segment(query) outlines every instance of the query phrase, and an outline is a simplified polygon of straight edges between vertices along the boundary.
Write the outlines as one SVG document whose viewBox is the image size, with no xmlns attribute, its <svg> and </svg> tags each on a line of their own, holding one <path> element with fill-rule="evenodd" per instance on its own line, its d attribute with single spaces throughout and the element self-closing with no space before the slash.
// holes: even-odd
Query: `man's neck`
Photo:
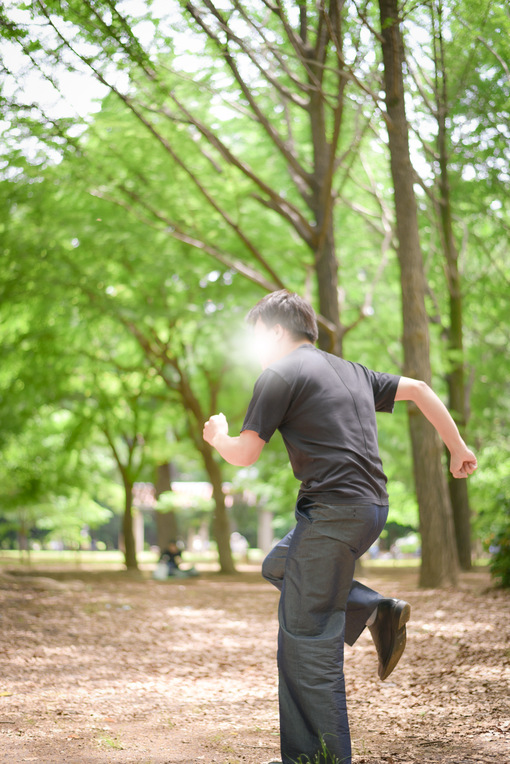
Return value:
<svg viewBox="0 0 510 764">
<path fill-rule="evenodd" d="M 288 355 L 296 350 L 301 346 L 306 345 L 313 346 L 309 340 L 305 339 L 298 340 L 290 340 L 283 345 L 281 349 L 281 352 L 276 360 L 278 360 Z"/>
</svg>

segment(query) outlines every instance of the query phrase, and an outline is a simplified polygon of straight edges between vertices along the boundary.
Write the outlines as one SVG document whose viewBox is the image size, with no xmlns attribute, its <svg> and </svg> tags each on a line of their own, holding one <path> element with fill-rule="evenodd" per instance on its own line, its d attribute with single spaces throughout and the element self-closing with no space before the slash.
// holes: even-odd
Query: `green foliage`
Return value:
<svg viewBox="0 0 510 764">
<path fill-rule="evenodd" d="M 506 515 L 506 528 L 495 535 L 489 550 L 492 548 L 492 556 L 490 565 L 491 573 L 501 587 L 510 588 L 510 512 L 507 508 Z"/>
<path fill-rule="evenodd" d="M 233 484 L 241 489 L 246 488 L 256 496 L 257 506 L 274 513 L 273 529 L 276 538 L 281 538 L 287 534 L 295 524 L 295 519 L 294 515 L 297 492 L 299 485 L 288 463 L 288 458 L 279 435 L 275 435 L 269 446 L 265 446 L 263 453 L 257 465 L 246 470 L 239 472 Z"/>
<path fill-rule="evenodd" d="M 158 512 L 166 513 L 172 511 L 185 513 L 189 515 L 190 510 L 195 513 L 201 516 L 209 514 L 214 510 L 214 502 L 210 499 L 206 499 L 202 497 L 195 497 L 192 499 L 177 492 L 172 491 L 168 491 L 161 494 L 156 503 L 155 508 Z"/>
<path fill-rule="evenodd" d="M 104 447 L 110 447 L 110 477 L 116 464 L 127 491 L 136 479 L 151 479 L 154 467 L 173 458 L 187 470 L 198 460 L 191 450 L 198 437 L 197 427 L 226 400 L 232 408 L 239 393 L 239 378 L 233 360 L 226 357 L 226 348 L 234 349 L 228 338 L 234 321 L 242 325 L 243 309 L 234 304 L 229 312 L 225 306 L 227 294 L 237 287 L 229 270 L 212 271 L 207 258 L 182 259 L 182 246 L 169 245 L 156 233 L 148 237 L 145 226 L 129 218 L 130 227 L 121 208 L 84 192 L 74 183 L 82 168 L 77 159 L 45 172 L 45 178 L 30 193 L 18 178 L 14 186 L 19 203 L 5 216 L 9 223 L 0 237 L 9 267 L 0 287 L 4 290 L 3 310 L 10 318 L 3 325 L 6 351 L 12 346 L 12 363 L 4 367 L 4 395 L 0 402 L 10 407 L 19 399 L 20 423 L 11 429 L 22 432 L 28 417 L 36 418 L 41 405 L 51 402 L 57 414 L 60 409 L 66 423 L 61 440 L 52 442 L 56 455 L 78 453 L 80 462 L 90 470 L 88 489 L 94 496 L 104 493 L 94 480 L 94 453 L 104 460 Z M 53 520 L 59 517 L 60 496 L 43 487 L 20 523 L 28 528 L 38 526 L 41 514 L 48 517 L 43 529 L 59 534 Z M 185 374 L 200 408 L 191 419 L 180 398 L 181 373 Z M 45 472 L 45 458 L 40 456 L 41 435 L 33 427 L 30 436 Z M 72 501 L 67 507 L 77 525 L 87 523 Z M 78 481 L 78 472 L 70 468 L 68 481 Z M 12 502 L 20 501 L 19 481 Z M 106 261 L 96 253 L 105 251 L 112 253 Z M 29 243 L 30 235 L 38 237 L 37 248 Z M 49 500 L 56 501 L 55 513 L 50 511 Z M 14 183 L 5 181 L 3 188 L 10 191 Z M 64 522 L 61 535 L 70 536 Z M 237 289 L 238 297 L 244 292 L 242 283 Z M 204 479 L 203 468 L 199 469 L 199 479 Z M 243 404 L 236 406 L 240 418 Z"/>
<path fill-rule="evenodd" d="M 46 541 L 57 538 L 72 546 L 80 542 L 80 531 L 84 526 L 95 527 L 107 521 L 111 513 L 90 497 L 96 493 L 100 493 L 104 479 L 104 463 L 98 460 L 99 454 L 88 451 L 82 455 L 83 441 L 76 439 L 74 430 L 75 420 L 69 412 L 53 410 L 45 406 L 26 426 L 21 434 L 11 435 L 3 447 L 0 471 L 1 488 L 0 493 L 0 514 L 4 522 L 0 529 L 0 533 L 5 535 L 14 531 L 21 537 L 29 537 L 32 532 L 37 530 L 43 532 Z"/>
<path fill-rule="evenodd" d="M 75 548 L 85 541 L 84 536 L 84 529 L 95 529 L 106 523 L 112 514 L 110 510 L 103 507 L 89 497 L 86 493 L 71 489 L 69 496 L 50 496 L 48 502 L 37 507 L 39 516 L 35 523 L 35 529 L 45 531 L 45 543 L 56 541 L 62 542 L 67 548 Z"/>
<path fill-rule="evenodd" d="M 8 53 L 13 45 L 43 82 L 55 82 L 55 98 L 65 74 L 92 72 L 125 84 L 129 102 L 111 92 L 86 119 L 34 105 L 14 85 L 5 57 L 0 109 L 5 126 L 1 148 L 3 181 L 0 185 L 0 334 L 3 362 L 0 371 L 0 450 L 4 459 L 3 508 L 24 507 L 27 524 L 37 524 L 50 498 L 76 512 L 78 490 L 99 498 L 111 489 L 115 457 L 107 452 L 107 432 L 130 476 L 151 479 L 154 465 L 172 459 L 182 474 L 207 479 L 200 456 L 200 420 L 222 408 L 237 432 L 258 370 L 251 363 L 242 324 L 247 309 L 276 280 L 316 299 L 312 252 L 290 222 L 297 211 L 309 222 L 311 213 L 286 163 L 240 90 L 223 54 L 227 50 L 242 63 L 257 107 L 308 173 L 313 164 L 314 148 L 307 111 L 299 103 L 311 90 L 298 87 L 304 64 L 285 38 L 283 22 L 298 25 L 298 15 L 277 16 L 258 6 L 231 5 L 231 21 L 249 28 L 252 60 L 236 38 L 219 47 L 207 41 L 183 4 L 181 12 L 146 6 L 139 17 L 121 16 L 119 5 L 101 1 L 93 6 L 74 1 L 44 4 L 69 38 L 59 42 L 36 4 L 26 3 L 14 19 L 14 2 L 2 7 L 2 36 Z M 507 294 L 509 285 L 508 219 L 508 16 L 499 5 L 448 1 L 406 8 L 409 63 L 407 86 L 412 101 L 413 151 L 423 184 L 418 197 L 422 243 L 430 289 L 434 386 L 444 394 L 444 379 L 462 353 L 448 351 L 448 294 L 435 202 L 439 173 L 430 107 L 435 105 L 432 53 L 439 9 L 443 11 L 450 122 L 450 187 L 464 292 L 464 355 L 471 411 L 468 436 L 479 452 L 480 471 L 470 482 L 476 534 L 484 540 L 504 532 L 509 411 Z M 374 368 L 399 373 L 402 364 L 400 292 L 396 257 L 381 246 L 391 225 L 391 196 L 385 147 L 377 115 L 379 48 L 351 4 L 345 4 L 343 57 L 350 68 L 343 111 L 334 208 L 344 324 L 355 327 L 345 337 L 345 356 Z M 389 480 L 391 520 L 406 528 L 418 526 L 404 405 L 393 416 L 379 417 L 381 452 Z M 282 535 L 292 523 L 296 485 L 277 435 L 254 470 L 245 473 L 223 466 L 224 477 L 253 485 L 259 502 L 276 513 L 275 531 Z M 326 123 L 331 137 L 337 85 L 338 52 L 331 47 L 325 65 Z M 288 220 L 277 214 L 270 199 L 238 164 L 230 162 L 214 137 L 294 209 Z M 289 91 L 286 99 L 256 68 L 268 54 L 263 70 Z M 307 6 L 307 33 L 312 44 L 318 9 Z M 182 371 L 198 406 L 182 400 Z M 192 56 L 182 53 L 184 41 L 201 42 Z M 377 25 L 375 4 L 364 21 Z M 118 496 L 107 505 L 120 509 Z"/>
<path fill-rule="evenodd" d="M 316 753 L 312 760 L 309 756 L 301 755 L 294 764 L 341 764 L 343 760 L 340 759 L 329 751 L 323 735 L 319 735 L 320 741 L 320 750 Z"/>
<path fill-rule="evenodd" d="M 473 484 L 473 502 L 478 510 L 473 524 L 476 535 L 481 539 L 485 549 L 491 554 L 491 561 L 490 565 L 492 575 L 499 584 L 504 587 L 510 587 L 510 450 L 504 440 L 499 437 L 499 444 L 489 446 L 480 452 L 480 464 L 479 471 Z"/>
</svg>

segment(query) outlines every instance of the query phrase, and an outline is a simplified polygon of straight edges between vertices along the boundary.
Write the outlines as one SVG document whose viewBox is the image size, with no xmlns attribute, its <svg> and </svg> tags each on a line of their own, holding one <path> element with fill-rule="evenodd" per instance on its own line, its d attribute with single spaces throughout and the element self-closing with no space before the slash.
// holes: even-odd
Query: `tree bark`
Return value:
<svg viewBox="0 0 510 764">
<path fill-rule="evenodd" d="M 438 136 L 437 140 L 440 172 L 439 179 L 439 214 L 449 296 L 449 317 L 448 342 L 450 370 L 447 376 L 450 410 L 464 438 L 468 416 L 465 391 L 465 372 L 463 338 L 463 319 L 461 278 L 458 262 L 458 252 L 453 232 L 449 175 L 448 166 L 449 162 L 446 121 L 448 110 L 447 83 L 441 27 L 441 6 L 439 12 L 437 39 L 438 47 L 435 52 Z M 467 480 L 457 480 L 449 474 L 449 488 L 454 520 L 456 544 L 461 568 L 465 570 L 471 570 L 471 530 L 468 485 Z"/>
<path fill-rule="evenodd" d="M 342 357 L 343 351 L 343 328 L 341 323 L 338 293 L 338 261 L 336 252 L 333 216 L 334 201 L 333 182 L 338 141 L 342 122 L 344 90 L 347 79 L 339 75 L 333 134 L 329 141 L 325 107 L 325 99 L 322 87 L 327 50 L 333 33 L 341 57 L 342 34 L 341 23 L 341 4 L 334 1 L 330 3 L 329 15 L 323 8 L 324 19 L 318 26 L 316 45 L 312 51 L 303 39 L 303 53 L 307 62 L 308 80 L 310 87 L 310 99 L 308 107 L 313 154 L 313 168 L 310 178 L 309 206 L 313 214 L 316 234 L 312 241 L 320 313 L 334 325 L 336 331 L 330 332 L 319 326 L 319 346 L 324 350 Z"/>
<path fill-rule="evenodd" d="M 220 467 L 214 458 L 212 449 L 204 443 L 202 454 L 207 472 L 212 486 L 213 498 L 215 506 L 213 518 L 213 531 L 214 537 L 217 543 L 220 566 L 220 572 L 226 574 L 234 573 L 236 572 L 230 544 L 230 537 L 231 533 L 230 524 L 225 503 L 225 495 L 223 489 L 222 472 Z"/>
<path fill-rule="evenodd" d="M 236 572 L 235 566 L 230 545 L 230 524 L 226 508 L 221 466 L 215 460 L 211 448 L 206 444 L 199 444 L 197 435 L 194 440 L 202 457 L 205 469 L 212 487 L 212 496 L 214 503 L 213 526 L 213 536 L 217 544 L 220 569 L 221 573 L 228 574 Z M 201 426 L 201 421 L 196 423 Z"/>
<path fill-rule="evenodd" d="M 125 563 L 127 570 L 138 570 L 135 542 L 133 530 L 132 501 L 132 495 L 133 483 L 129 479 L 127 475 L 123 473 L 123 481 L 125 492 L 125 506 L 123 520 L 123 531 L 124 547 Z"/>
<path fill-rule="evenodd" d="M 319 312 L 337 328 L 335 333 L 329 332 L 319 325 L 319 345 L 321 349 L 339 356 L 343 356 L 343 333 L 340 321 L 340 307 L 338 297 L 338 264 L 336 253 L 333 226 L 328 223 L 328 230 L 323 244 L 315 253 L 315 269 L 318 292 Z M 320 225 L 320 214 L 316 216 L 317 224 Z"/>
<path fill-rule="evenodd" d="M 394 190 L 402 297 L 403 324 L 404 374 L 431 383 L 428 320 L 425 304 L 426 283 L 418 229 L 417 208 L 413 185 L 413 172 L 410 160 L 408 126 L 405 110 L 402 66 L 403 50 L 399 24 L 397 0 L 379 0 L 384 68 L 384 78 L 391 168 Z M 432 587 L 456 583 L 458 566 L 451 507 L 442 462 L 442 444 L 434 429 L 413 404 L 408 407 L 414 466 L 414 477 L 419 508 L 422 545 L 422 559 L 420 582 L 421 586 Z"/>
<path fill-rule="evenodd" d="M 220 572 L 227 574 L 236 572 L 230 544 L 230 525 L 227 513 L 223 489 L 222 470 L 220 464 L 215 460 L 212 448 L 203 440 L 202 433 L 203 424 L 208 417 L 204 413 L 198 399 L 191 388 L 190 381 L 183 372 L 178 363 L 174 359 L 174 366 L 179 370 L 180 380 L 179 390 L 183 401 L 188 410 L 190 433 L 201 456 L 212 487 L 213 498 L 215 505 L 213 520 L 213 534 L 217 543 L 220 568 Z M 216 393 L 210 388 L 211 398 L 211 403 Z M 212 410 L 215 410 L 215 406 L 211 406 Z"/>
<path fill-rule="evenodd" d="M 29 535 L 30 529 L 27 522 L 26 522 L 24 510 L 22 508 L 17 531 L 19 555 L 22 561 L 24 557 L 24 553 L 26 553 L 26 560 L 29 565 L 30 563 L 30 552 Z"/>
<path fill-rule="evenodd" d="M 460 433 L 464 438 L 467 419 L 465 388 L 465 374 L 463 348 L 462 296 L 458 263 L 458 253 L 454 241 L 451 220 L 451 210 L 447 167 L 444 146 L 441 150 L 440 215 L 444 241 L 444 250 L 447 267 L 449 294 L 449 318 L 448 341 L 450 370 L 447 377 L 450 410 L 459 428 Z M 449 475 L 449 488 L 454 520 L 456 542 L 460 565 L 465 570 L 471 570 L 471 529 L 470 518 L 471 514 L 467 480 L 458 480 Z"/>
<path fill-rule="evenodd" d="M 172 510 L 165 512 L 154 510 L 157 533 L 157 544 L 162 551 L 172 539 L 177 539 L 178 535 L 178 531 L 176 513 Z M 155 495 L 157 500 L 161 494 L 172 490 L 171 485 L 171 477 L 172 465 L 168 463 L 157 465 L 155 483 Z"/>
</svg>

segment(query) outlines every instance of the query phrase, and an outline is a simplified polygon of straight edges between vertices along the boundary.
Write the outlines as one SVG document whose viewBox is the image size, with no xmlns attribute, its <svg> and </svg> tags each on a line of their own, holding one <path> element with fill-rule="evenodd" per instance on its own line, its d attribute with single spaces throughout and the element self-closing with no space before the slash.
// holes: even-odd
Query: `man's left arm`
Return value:
<svg viewBox="0 0 510 764">
<path fill-rule="evenodd" d="M 465 478 L 477 469 L 477 461 L 475 455 L 466 445 L 461 437 L 456 424 L 445 406 L 436 394 L 425 382 L 401 376 L 395 396 L 395 401 L 413 401 L 435 428 L 451 453 L 450 471 L 455 478 Z"/>
<path fill-rule="evenodd" d="M 220 413 L 211 417 L 205 424 L 203 430 L 203 439 L 214 447 L 227 462 L 235 466 L 250 466 L 257 461 L 265 444 L 264 440 L 253 430 L 244 430 L 238 437 L 229 437 L 228 432 L 228 423 L 224 415 Z"/>
</svg>

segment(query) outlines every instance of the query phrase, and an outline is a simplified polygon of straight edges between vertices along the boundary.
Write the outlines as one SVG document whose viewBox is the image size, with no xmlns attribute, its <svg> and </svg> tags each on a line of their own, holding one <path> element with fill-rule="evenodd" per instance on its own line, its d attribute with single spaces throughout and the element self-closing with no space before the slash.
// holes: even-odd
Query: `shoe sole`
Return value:
<svg viewBox="0 0 510 764">
<path fill-rule="evenodd" d="M 403 606 L 396 606 L 397 611 L 400 608 L 399 618 L 394 642 L 394 646 L 388 663 L 383 667 L 379 665 L 379 676 L 382 682 L 390 675 L 397 665 L 405 649 L 406 643 L 406 624 L 410 618 L 411 609 L 409 603 L 404 603 Z"/>
</svg>

